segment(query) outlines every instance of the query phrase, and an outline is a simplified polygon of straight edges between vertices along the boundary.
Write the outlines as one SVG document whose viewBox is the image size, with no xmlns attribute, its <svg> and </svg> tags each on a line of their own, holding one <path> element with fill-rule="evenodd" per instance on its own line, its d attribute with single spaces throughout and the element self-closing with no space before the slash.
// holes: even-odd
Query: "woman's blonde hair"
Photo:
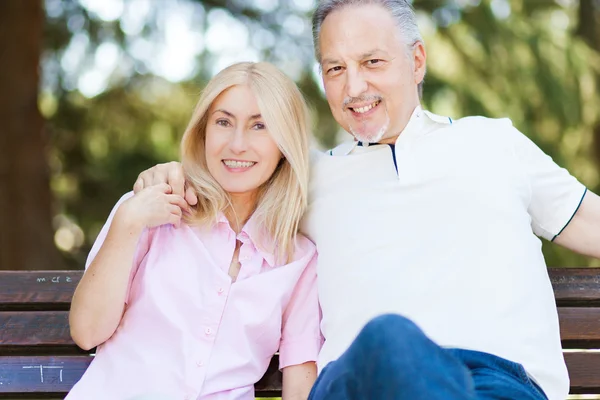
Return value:
<svg viewBox="0 0 600 400">
<path fill-rule="evenodd" d="M 309 173 L 308 140 L 308 111 L 303 97 L 295 83 L 288 77 L 273 65 L 264 62 L 256 63 L 245 62 L 235 64 L 219 72 L 205 87 L 197 104 L 191 120 L 183 136 L 181 144 L 181 155 L 186 181 L 196 190 L 199 200 L 194 213 L 186 218 L 186 222 L 193 224 L 215 224 L 219 214 L 231 206 L 229 196 L 208 171 L 205 154 L 205 136 L 210 107 L 219 95 L 233 86 L 246 85 L 254 95 L 269 132 L 284 157 L 270 178 L 260 189 L 254 216 L 256 225 L 265 228 L 269 236 L 265 239 L 273 243 L 262 243 L 258 245 L 273 252 L 278 263 L 289 262 L 293 254 L 300 220 L 307 206 L 307 198 Z"/>
</svg>

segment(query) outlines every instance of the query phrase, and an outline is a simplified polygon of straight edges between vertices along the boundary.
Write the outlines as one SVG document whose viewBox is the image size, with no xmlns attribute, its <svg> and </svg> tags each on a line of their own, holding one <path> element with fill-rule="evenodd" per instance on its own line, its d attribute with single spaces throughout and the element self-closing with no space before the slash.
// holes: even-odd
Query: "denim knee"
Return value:
<svg viewBox="0 0 600 400">
<path fill-rule="evenodd" d="M 390 333 L 396 334 L 400 332 L 408 334 L 422 334 L 421 329 L 411 320 L 399 314 L 384 314 L 374 318 L 366 324 L 362 331 L 372 335 L 384 335 Z"/>
<path fill-rule="evenodd" d="M 360 333 L 357 339 L 360 341 L 367 341 L 378 347 L 384 346 L 387 347 L 396 347 L 413 346 L 418 343 L 420 339 L 424 339 L 428 340 L 422 330 L 411 320 L 403 316 L 395 314 L 385 314 L 374 318 L 366 324 Z"/>
</svg>

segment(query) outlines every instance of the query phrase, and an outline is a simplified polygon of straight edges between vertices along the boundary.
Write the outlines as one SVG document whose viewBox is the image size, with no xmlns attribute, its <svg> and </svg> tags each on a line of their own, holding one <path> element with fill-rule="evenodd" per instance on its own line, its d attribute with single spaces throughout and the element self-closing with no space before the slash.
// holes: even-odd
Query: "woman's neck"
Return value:
<svg viewBox="0 0 600 400">
<path fill-rule="evenodd" d="M 225 215 L 229 222 L 232 229 L 238 234 L 253 212 L 256 205 L 256 193 L 244 193 L 242 194 L 230 194 L 231 206 L 225 211 Z"/>
</svg>

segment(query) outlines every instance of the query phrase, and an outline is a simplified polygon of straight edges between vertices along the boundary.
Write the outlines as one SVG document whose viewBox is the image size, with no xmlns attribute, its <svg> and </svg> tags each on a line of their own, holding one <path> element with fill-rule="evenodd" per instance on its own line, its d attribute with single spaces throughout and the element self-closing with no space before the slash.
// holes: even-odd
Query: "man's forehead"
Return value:
<svg viewBox="0 0 600 400">
<path fill-rule="evenodd" d="M 341 58 L 355 60 L 364 59 L 376 51 L 390 54 L 395 52 L 402 39 L 397 34 L 397 25 L 387 10 L 380 6 L 366 5 L 348 7 L 335 11 L 324 20 L 319 35 L 319 45 L 321 64 L 331 61 L 340 61 Z"/>
</svg>

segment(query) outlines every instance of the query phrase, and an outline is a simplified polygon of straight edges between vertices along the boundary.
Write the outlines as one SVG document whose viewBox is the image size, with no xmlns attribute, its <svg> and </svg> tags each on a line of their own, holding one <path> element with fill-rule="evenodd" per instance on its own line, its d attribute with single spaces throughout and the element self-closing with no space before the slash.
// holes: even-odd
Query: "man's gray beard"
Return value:
<svg viewBox="0 0 600 400">
<path fill-rule="evenodd" d="M 386 122 L 379 130 L 376 134 L 360 134 L 354 131 L 350 125 L 350 133 L 359 141 L 365 143 L 377 143 L 382 139 L 386 132 L 389 126 L 389 117 Z"/>
</svg>

